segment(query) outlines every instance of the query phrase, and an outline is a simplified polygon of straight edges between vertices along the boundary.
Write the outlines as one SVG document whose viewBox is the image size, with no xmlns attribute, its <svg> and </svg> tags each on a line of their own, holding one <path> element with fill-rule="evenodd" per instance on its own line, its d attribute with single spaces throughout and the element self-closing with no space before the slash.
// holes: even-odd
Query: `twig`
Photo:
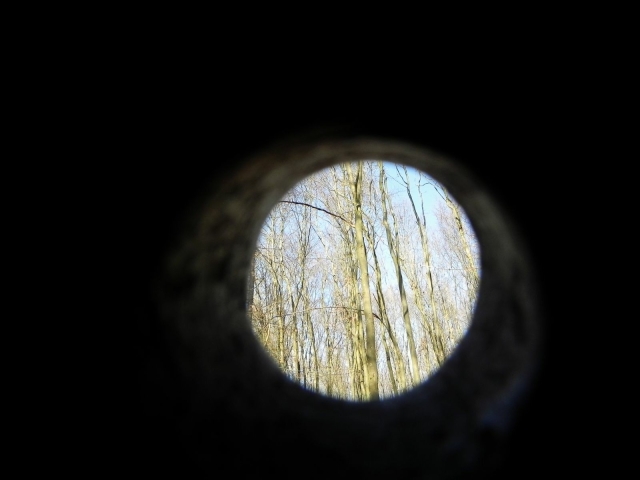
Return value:
<svg viewBox="0 0 640 480">
<path fill-rule="evenodd" d="M 354 226 L 352 223 L 342 217 L 338 215 L 321 208 L 305 203 L 301 202 L 289 201 L 280 200 L 279 203 L 287 203 L 300 205 L 307 206 L 314 209 L 322 211 L 326 213 L 342 220 L 348 224 L 352 226 Z"/>
</svg>

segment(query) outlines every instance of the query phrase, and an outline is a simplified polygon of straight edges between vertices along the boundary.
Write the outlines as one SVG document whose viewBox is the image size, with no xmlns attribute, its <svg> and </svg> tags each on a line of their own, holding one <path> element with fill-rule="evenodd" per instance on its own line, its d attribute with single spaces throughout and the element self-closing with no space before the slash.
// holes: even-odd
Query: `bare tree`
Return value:
<svg viewBox="0 0 640 480">
<path fill-rule="evenodd" d="M 411 178 L 406 169 L 392 173 L 380 161 L 337 165 L 315 175 L 298 185 L 279 202 L 265 222 L 256 250 L 247 284 L 247 310 L 257 336 L 284 372 L 307 388 L 339 398 L 358 400 L 373 400 L 400 393 L 424 380 L 444 359 L 467 328 L 461 314 L 470 310 L 479 276 L 477 265 L 477 247 L 464 214 L 446 191 L 433 183 L 443 202 L 436 215 L 440 226 L 427 228 L 421 188 L 425 182 L 417 182 L 420 203 L 414 203 Z M 402 187 L 392 191 L 387 183 L 389 178 Z"/>
<path fill-rule="evenodd" d="M 383 217 L 383 222 L 387 237 L 389 252 L 395 267 L 397 283 L 402 306 L 402 314 L 409 347 L 411 374 L 414 385 L 420 383 L 420 375 L 417 355 L 410 315 L 404 284 L 402 271 L 400 262 L 397 225 L 394 218 L 395 230 L 393 233 L 388 221 L 388 215 L 387 210 L 391 208 L 388 198 L 387 182 L 383 163 L 379 160 L 379 185 Z"/>
<path fill-rule="evenodd" d="M 426 231 L 426 219 L 419 216 L 411 193 L 411 186 L 406 167 L 402 166 L 405 175 L 404 179 L 407 195 L 414 213 L 417 226 L 419 231 L 424 259 L 423 265 L 427 280 L 428 296 L 431 308 L 432 321 L 429 326 L 432 344 L 435 352 L 438 365 L 442 365 L 446 359 L 446 350 L 444 336 L 438 317 L 438 312 L 436 304 L 436 299 L 432 266 L 431 253 L 429 247 L 428 237 Z"/>
</svg>

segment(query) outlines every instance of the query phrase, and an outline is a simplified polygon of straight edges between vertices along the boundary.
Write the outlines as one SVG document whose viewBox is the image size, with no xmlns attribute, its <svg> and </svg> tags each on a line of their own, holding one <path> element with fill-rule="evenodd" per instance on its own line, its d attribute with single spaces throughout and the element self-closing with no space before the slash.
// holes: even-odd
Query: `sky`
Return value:
<svg viewBox="0 0 640 480">
<path fill-rule="evenodd" d="M 434 212 L 435 205 L 442 199 L 435 189 L 432 185 L 424 185 L 424 173 L 423 176 L 421 189 L 424 205 L 425 215 L 427 223 L 427 227 L 435 227 L 437 222 Z M 397 194 L 403 195 L 402 198 L 406 198 L 406 189 L 403 181 L 399 180 L 404 177 L 404 172 L 401 165 L 390 162 L 383 162 L 388 178 L 388 186 L 390 191 L 390 195 Z M 417 209 L 420 209 L 419 203 L 420 201 L 420 194 L 418 190 L 418 183 L 420 179 L 420 172 L 414 168 L 408 166 L 406 167 L 411 187 L 411 193 Z M 427 175 L 429 181 L 433 184 L 439 185 L 439 183 L 431 177 Z M 420 216 L 422 212 L 418 210 Z M 398 170 L 401 176 L 398 175 Z"/>
<path fill-rule="evenodd" d="M 307 257 L 313 262 L 331 265 L 336 254 L 336 245 L 340 245 L 332 240 L 340 238 L 340 234 L 333 228 L 341 222 L 326 212 L 333 208 L 324 204 L 321 196 L 311 188 L 306 191 L 312 194 L 305 202 L 317 208 L 310 210 L 305 207 L 295 206 L 289 206 L 283 211 L 288 213 L 275 218 L 288 222 L 290 214 L 299 215 L 294 211 L 308 211 L 312 212 L 312 225 L 317 239 L 312 256 Z M 422 206 L 420 202 L 423 201 L 427 225 L 427 232 L 434 232 L 432 239 L 436 238 L 435 232 L 439 229 L 438 221 L 435 214 L 436 207 L 444 202 L 440 185 L 431 177 L 411 167 L 406 167 L 411 187 L 411 193 L 418 215 L 422 216 Z M 403 179 L 405 172 L 401 165 L 390 162 L 383 162 L 387 179 L 387 185 L 394 209 L 398 215 L 399 224 L 403 223 L 401 218 L 403 209 L 409 225 L 416 226 L 415 219 L 409 201 Z M 386 246 L 387 238 L 382 227 L 377 235 L 376 244 L 377 257 L 381 267 L 382 279 L 382 288 L 387 299 L 394 299 L 397 295 L 398 287 L 394 264 Z M 419 235 L 415 232 L 416 238 L 412 237 L 414 233 L 410 233 L 409 238 L 401 236 L 401 242 L 410 242 L 401 245 L 411 264 L 410 256 L 417 254 L 417 262 L 413 264 L 418 266 L 422 256 L 421 241 Z M 441 270 L 441 274 L 436 273 L 437 278 L 447 282 L 457 274 L 449 272 L 457 268 L 446 268 L 452 264 L 438 263 L 437 258 L 445 258 L 431 255 L 433 272 Z M 402 315 L 399 301 L 394 300 L 387 303 L 388 312 L 393 315 L 393 321 L 400 321 Z M 296 249 L 294 244 L 283 242 L 280 247 L 267 247 L 274 251 L 282 253 L 282 258 L 286 257 L 291 251 Z M 332 290 L 330 279 L 323 289 L 315 290 L 322 293 L 331 304 Z M 416 331 L 419 331 L 418 314 L 414 306 L 410 306 L 412 318 L 412 323 L 416 322 Z M 288 237 L 295 242 L 299 231 L 293 226 L 290 232 L 292 238 L 286 233 L 284 238 Z M 406 344 L 401 328 L 398 328 L 398 339 L 401 345 Z M 339 189 L 335 189 L 331 186 L 332 194 L 339 195 Z M 276 232 L 270 230 L 272 242 Z M 422 176 L 422 184 L 419 192 L 418 185 Z M 462 298 L 457 292 L 452 298 Z M 412 289 L 408 288 L 408 295 L 412 296 Z M 380 208 L 376 214 L 381 215 Z M 326 207 L 325 213 L 320 211 Z M 405 208 L 399 208 L 403 203 Z M 294 219 L 290 224 L 296 224 Z M 439 186 L 438 191 L 434 185 Z M 411 247 L 414 247 L 413 254 Z M 412 230 L 402 230 L 407 232 Z M 323 188 L 319 186 L 314 188 Z M 288 197 L 292 199 L 297 197 Z"/>
</svg>

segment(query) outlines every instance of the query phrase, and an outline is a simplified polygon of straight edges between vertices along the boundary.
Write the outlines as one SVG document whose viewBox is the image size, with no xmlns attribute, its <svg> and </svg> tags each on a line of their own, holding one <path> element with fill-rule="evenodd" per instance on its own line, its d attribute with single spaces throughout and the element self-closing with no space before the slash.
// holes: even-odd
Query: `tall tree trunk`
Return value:
<svg viewBox="0 0 640 480">
<path fill-rule="evenodd" d="M 266 263 L 270 270 L 273 280 L 273 300 L 275 317 L 278 318 L 278 327 L 277 338 L 276 357 L 281 368 L 286 372 L 287 368 L 286 347 L 285 334 L 286 336 L 286 311 L 283 285 L 280 280 L 284 277 L 283 262 L 279 259 L 275 258 L 276 253 L 280 248 L 276 248 L 276 237 L 270 239 L 268 251 L 272 252 Z M 273 226 L 275 231 L 275 221 Z"/>
<path fill-rule="evenodd" d="M 461 243 L 462 243 L 466 258 L 465 269 L 470 286 L 472 291 L 477 292 L 479 284 L 479 275 L 464 227 L 462 221 L 462 217 L 458 206 L 450 197 L 446 189 L 443 188 L 445 202 L 452 212 Z"/>
<path fill-rule="evenodd" d="M 374 261 L 375 280 L 376 290 L 376 296 L 380 314 L 380 321 L 383 327 L 387 332 L 393 348 L 394 358 L 397 374 L 400 383 L 398 387 L 393 387 L 396 392 L 398 388 L 403 392 L 407 387 L 407 381 L 405 373 L 405 365 L 402 353 L 390 324 L 387 311 L 385 298 L 382 289 L 382 281 L 381 272 L 375 247 L 374 229 L 366 229 L 368 239 L 371 246 L 372 257 Z M 394 386 L 396 384 L 395 379 L 393 379 Z M 383 333 L 383 340 L 385 339 Z"/>
<path fill-rule="evenodd" d="M 350 164 L 347 164 L 347 170 L 349 174 L 355 209 L 356 250 L 356 254 L 360 270 L 362 294 L 362 302 L 365 320 L 365 327 L 366 345 L 365 345 L 369 395 L 369 400 L 379 400 L 377 356 L 375 340 L 375 327 L 372 311 L 367 259 L 363 233 L 362 194 L 362 186 L 363 164 L 359 161 L 357 171 L 354 175 Z"/>
<path fill-rule="evenodd" d="M 406 167 L 403 167 L 405 174 L 405 185 L 408 197 L 414 213 L 419 231 L 424 259 L 424 264 L 426 273 L 428 292 L 432 316 L 432 327 L 433 337 L 431 338 L 436 356 L 439 365 L 442 365 L 446 359 L 446 354 L 444 336 L 438 316 L 432 270 L 431 258 L 426 231 L 426 224 L 421 221 L 416 209 L 410 189 L 410 183 Z"/>
<path fill-rule="evenodd" d="M 356 385 L 358 390 L 356 399 L 366 399 L 369 395 L 369 384 L 368 367 L 366 355 L 366 340 L 362 310 L 362 303 L 358 294 L 357 279 L 357 273 L 355 266 L 350 268 L 352 282 L 350 292 L 350 312 L 354 351 L 355 360 L 354 364 L 356 367 L 354 373 L 357 379 Z"/>
<path fill-rule="evenodd" d="M 384 343 L 386 361 L 393 393 L 395 396 L 399 393 L 393 370 L 392 364 L 390 356 L 390 351 L 386 337 L 383 336 L 383 345 Z"/>
<path fill-rule="evenodd" d="M 326 391 L 328 396 L 332 396 L 334 392 L 334 384 L 333 351 L 333 346 L 332 337 L 329 328 L 325 322 L 325 337 L 326 359 Z"/>
<path fill-rule="evenodd" d="M 315 330 L 309 309 L 308 296 L 305 296 L 305 311 L 304 315 L 306 326 L 309 331 L 311 339 L 311 349 L 313 357 L 313 362 L 314 388 L 315 392 L 320 390 L 320 385 L 319 372 L 320 368 L 317 349 L 316 340 Z"/>
<path fill-rule="evenodd" d="M 381 201 L 383 212 L 383 223 L 385 227 L 390 255 L 393 261 L 395 269 L 398 288 L 401 300 L 403 319 L 409 346 L 410 364 L 410 368 L 413 384 L 416 385 L 420 382 L 420 377 L 417 353 L 410 317 L 406 293 L 404 287 L 403 276 L 400 264 L 398 234 L 397 225 L 395 225 L 395 231 L 393 235 L 388 221 L 387 204 L 391 207 L 388 197 L 388 192 L 386 184 L 386 176 L 383 164 L 380 160 L 379 165 L 380 172 L 379 185 L 381 196 Z"/>
<path fill-rule="evenodd" d="M 293 353 L 292 364 L 292 374 L 298 381 L 302 382 L 302 378 L 299 340 L 299 334 L 297 326 L 297 316 L 294 312 L 292 320 L 292 340 L 293 344 L 292 349 Z"/>
</svg>

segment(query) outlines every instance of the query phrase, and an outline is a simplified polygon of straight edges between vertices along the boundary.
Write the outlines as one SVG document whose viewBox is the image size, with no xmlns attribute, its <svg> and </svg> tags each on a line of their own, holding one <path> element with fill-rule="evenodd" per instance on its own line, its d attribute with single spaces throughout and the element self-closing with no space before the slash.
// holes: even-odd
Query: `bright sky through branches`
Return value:
<svg viewBox="0 0 640 480">
<path fill-rule="evenodd" d="M 363 161 L 362 167 L 339 165 L 317 172 L 298 184 L 276 204 L 263 226 L 257 247 L 253 275 L 249 280 L 248 307 L 255 333 L 271 356 L 287 375 L 309 389 L 343 399 L 366 400 L 372 384 L 379 385 L 381 398 L 396 395 L 429 377 L 455 348 L 468 326 L 473 309 L 479 280 L 479 252 L 475 237 L 463 212 L 437 181 L 415 169 L 387 162 Z M 366 369 L 363 346 L 375 342 L 375 349 L 366 353 Z M 379 371 L 379 376 L 368 378 L 363 372 Z M 368 319 L 366 340 L 364 322 L 366 314 Z"/>
</svg>

